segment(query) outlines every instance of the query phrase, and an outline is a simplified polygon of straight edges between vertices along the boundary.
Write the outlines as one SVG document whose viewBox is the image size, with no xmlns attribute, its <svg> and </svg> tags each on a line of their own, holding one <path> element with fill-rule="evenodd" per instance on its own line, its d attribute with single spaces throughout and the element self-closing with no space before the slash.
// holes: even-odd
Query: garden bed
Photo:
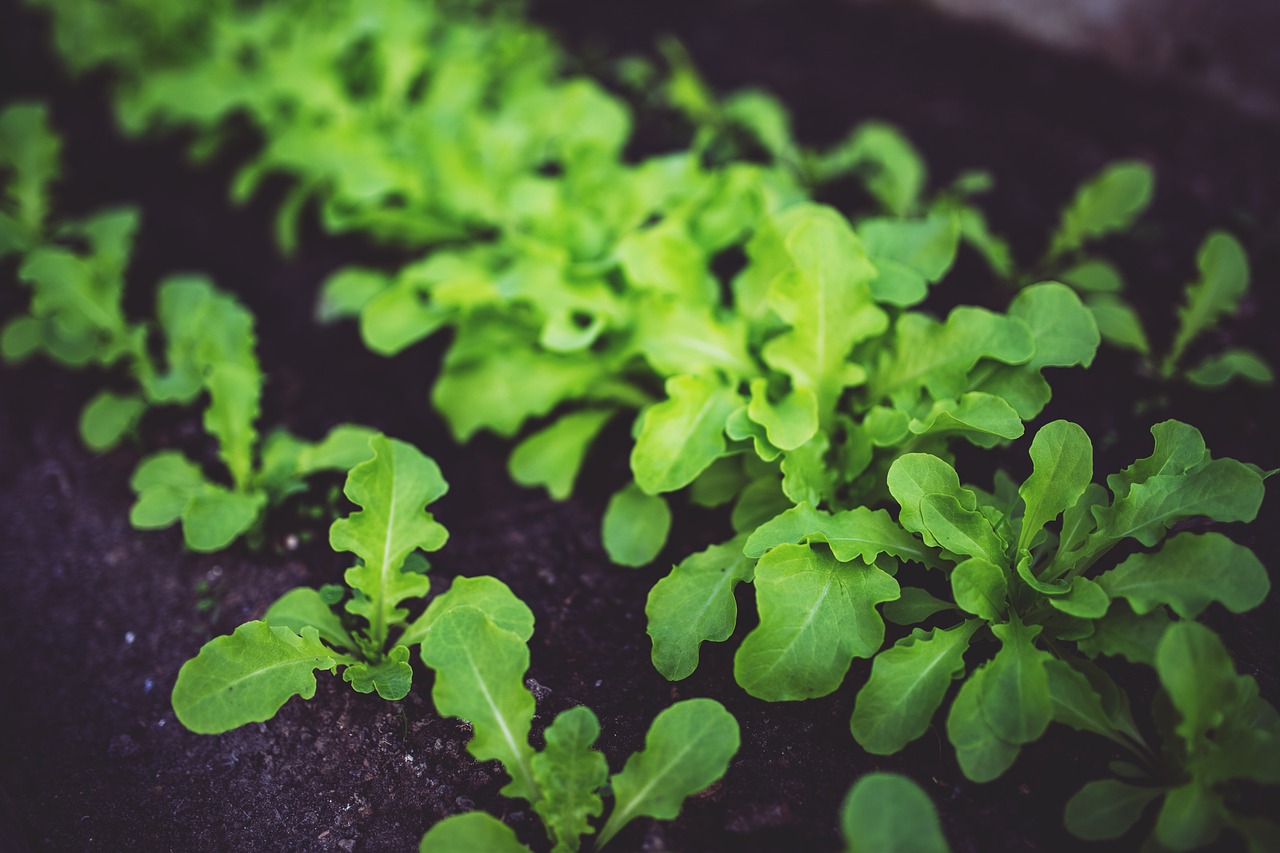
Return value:
<svg viewBox="0 0 1280 853">
<path fill-rule="evenodd" d="M 150 306 L 157 278 L 172 271 L 205 270 L 255 312 L 267 385 L 265 420 L 313 439 L 338 422 L 357 421 L 412 442 L 436 458 L 453 488 L 433 509 L 452 535 L 449 547 L 431 559 L 438 589 L 455 575 L 491 574 L 507 582 L 537 616 L 529 676 L 540 705 L 534 734 L 560 710 L 585 702 L 601 717 L 601 748 L 616 771 L 657 713 L 679 697 L 716 697 L 739 719 L 744 743 L 728 774 L 669 823 L 636 822 L 616 840 L 617 850 L 718 851 L 836 849 L 838 805 L 854 780 L 874 768 L 903 771 L 930 793 L 954 850 L 1063 850 L 1062 806 L 1084 781 L 1100 777 L 1113 755 L 1103 741 L 1056 726 L 996 782 L 976 786 L 961 775 L 944 734 L 933 729 L 895 757 L 869 756 L 850 738 L 848 718 L 870 663 L 857 659 L 842 689 L 823 700 L 770 704 L 751 699 L 733 682 L 732 653 L 755 619 L 747 607 L 730 643 L 707 646 L 695 675 L 670 684 L 651 667 L 643 608 L 647 592 L 673 561 L 729 534 L 726 516 L 701 509 L 678 512 L 672 541 L 653 567 L 636 571 L 611 565 L 598 540 L 600 508 L 626 478 L 627 431 L 620 426 L 592 453 L 577 494 L 563 504 L 510 483 L 502 443 L 485 437 L 458 448 L 427 400 L 444 342 L 422 344 L 389 361 L 366 351 L 352 323 L 321 327 L 311 320 L 318 283 L 341 264 L 387 258 L 350 238 L 334 239 L 307 225 L 298 260 L 283 260 L 272 243 L 271 214 L 282 188 L 274 185 L 247 209 L 227 203 L 231 157 L 195 169 L 183 161 L 180 143 L 124 141 L 116 135 L 100 80 L 69 84 L 43 50 L 45 28 L 37 16 L 11 12 L 3 27 L 2 98 L 44 95 L 67 142 L 60 203 L 73 215 L 124 201 L 140 204 L 144 220 L 130 276 L 130 302 Z M 0 780 L 9 831 L 40 850 L 410 850 L 433 822 L 473 807 L 504 817 L 528 843 L 541 843 L 537 819 L 522 803 L 499 796 L 503 774 L 467 755 L 468 726 L 436 715 L 427 698 L 431 676 L 419 667 L 410 696 L 390 704 L 324 677 L 312 702 L 291 701 L 273 721 L 209 738 L 184 731 L 168 700 L 177 669 L 208 639 L 255 617 L 287 588 L 336 581 L 348 563 L 324 543 L 329 516 L 309 517 L 298 500 L 270 520 L 265 547 L 198 556 L 184 550 L 179 532 L 143 533 L 127 524 L 136 445 L 95 457 L 79 443 L 75 419 L 103 378 L 34 363 L 0 370 L 0 629 L 14 681 L 0 709 Z M 678 35 L 717 90 L 756 85 L 775 93 L 793 112 L 801 141 L 832 142 L 859 119 L 893 121 L 921 148 L 939 186 L 968 166 L 990 169 L 998 185 L 982 206 L 1022 257 L 1035 257 L 1074 186 L 1112 158 L 1140 156 L 1156 168 L 1158 195 L 1139 232 L 1113 249 L 1148 328 L 1162 344 L 1172 334 L 1175 305 L 1205 231 L 1231 227 L 1250 252 L 1254 296 L 1230 331 L 1280 365 L 1280 342 L 1267 326 L 1280 312 L 1280 208 L 1279 131 L 1211 104 L 908 11 L 854 9 L 838 4 L 634 4 L 584 7 L 548 1 L 534 9 L 582 57 L 646 50 L 661 31 Z M 1273 391 L 1244 386 L 1208 393 L 1135 375 L 1129 355 L 1105 348 L 1089 371 L 1060 371 L 1043 421 L 1070 417 L 1095 438 L 1097 471 L 1115 471 L 1149 450 L 1148 425 L 1175 416 L 1198 426 L 1214 453 L 1273 467 L 1279 419 Z M 1280 607 L 1275 594 L 1243 618 L 1211 610 L 1206 619 L 1272 703 L 1279 698 Z M 1003 305 L 1009 296 L 965 253 L 928 308 L 938 313 L 951 304 Z M 200 446 L 199 418 L 187 413 L 148 417 L 138 444 L 148 449 Z M 1270 566 L 1280 565 L 1280 546 L 1264 537 L 1280 523 L 1280 504 L 1272 500 L 1256 523 L 1232 534 Z M 959 469 L 977 483 L 989 481 L 991 461 L 962 454 Z M 8 317 L 26 295 L 8 286 L 0 297 L 0 313 Z M 1024 448 L 996 455 L 1025 475 Z M 857 190 L 837 185 L 824 198 L 838 206 Z M 1152 674 L 1132 668 L 1147 694 L 1155 690 Z"/>
</svg>

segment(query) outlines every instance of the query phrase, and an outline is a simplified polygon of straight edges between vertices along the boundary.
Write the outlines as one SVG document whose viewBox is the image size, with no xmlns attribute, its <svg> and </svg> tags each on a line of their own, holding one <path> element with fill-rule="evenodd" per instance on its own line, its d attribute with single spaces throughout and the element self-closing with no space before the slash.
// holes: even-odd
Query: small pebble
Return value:
<svg viewBox="0 0 1280 853">
<path fill-rule="evenodd" d="M 130 645 L 134 643 L 136 639 L 135 633 L 131 631 L 127 631 L 124 636 L 124 640 L 126 644 Z"/>
</svg>

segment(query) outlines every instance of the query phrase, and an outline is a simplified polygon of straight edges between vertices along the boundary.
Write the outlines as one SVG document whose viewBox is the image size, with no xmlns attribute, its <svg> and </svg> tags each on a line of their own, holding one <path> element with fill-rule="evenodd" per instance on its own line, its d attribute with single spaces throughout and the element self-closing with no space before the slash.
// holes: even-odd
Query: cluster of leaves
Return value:
<svg viewBox="0 0 1280 853">
<path fill-rule="evenodd" d="M 536 702 L 523 681 L 529 663 L 528 642 L 533 630 L 533 616 L 499 581 L 485 578 L 460 579 L 426 611 L 435 618 L 422 640 L 422 660 L 436 673 L 432 696 L 439 714 L 467 719 L 475 733 L 467 748 L 478 760 L 499 760 L 512 779 L 501 793 L 528 801 L 540 818 L 556 852 L 573 853 L 604 811 L 603 793 L 613 798 L 612 810 L 594 837 L 593 849 L 601 849 L 635 818 L 675 819 L 685 800 L 721 779 L 740 744 L 735 718 L 713 699 L 692 699 L 678 702 L 657 715 L 647 733 L 644 749 L 630 756 L 622 770 L 611 775 L 604 756 L 593 748 L 601 730 L 596 715 L 583 705 L 561 712 L 544 731 L 545 748 L 535 751 L 528 741 Z M 507 825 L 485 813 L 473 812 L 444 819 L 421 839 L 422 853 L 449 853 L 462 850 L 528 851 Z"/>
<path fill-rule="evenodd" d="M 129 518 L 138 529 L 162 528 L 181 520 L 187 546 L 202 551 L 221 549 L 260 522 L 264 507 L 300 490 L 304 478 L 320 470 L 344 470 L 365 456 L 369 430 L 342 425 L 314 445 L 278 430 L 267 438 L 258 457 L 257 421 L 263 380 L 255 351 L 252 313 L 201 275 L 168 276 L 158 287 L 154 321 L 133 322 L 124 311 L 125 275 L 139 221 L 136 209 L 124 208 L 99 213 L 82 220 L 52 224 L 48 219 L 50 184 L 57 175 L 59 140 L 49 127 L 46 108 L 41 104 L 21 103 L 0 112 L 0 170 L 8 173 L 6 202 L 0 210 L 0 257 L 11 253 L 19 258 L 17 277 L 33 290 L 29 313 L 9 320 L 0 339 L 0 350 L 7 361 L 20 361 L 39 352 L 65 366 L 114 368 L 130 376 L 132 391 L 101 391 L 83 408 L 79 429 L 86 444 L 97 452 L 111 449 L 136 428 L 148 407 L 191 403 L 206 394 L 205 429 L 216 441 L 219 458 L 230 476 L 230 487 L 209 479 L 201 467 L 176 451 L 159 452 L 140 463 L 131 484 L 139 496 Z"/>
<path fill-rule="evenodd" d="M 1185 288 L 1185 302 L 1178 312 L 1178 327 L 1163 358 L 1155 354 L 1137 311 L 1123 296 L 1124 280 L 1117 266 L 1090 250 L 1090 244 L 1129 230 L 1146 210 L 1154 192 L 1154 172 L 1141 161 L 1115 161 L 1083 183 L 1070 203 L 1063 209 L 1061 220 L 1034 275 L 1050 275 L 1078 289 L 1094 316 L 1104 339 L 1112 345 L 1139 353 L 1150 370 L 1165 379 L 1181 378 L 1201 388 L 1219 388 L 1239 378 L 1255 384 L 1271 384 L 1274 373 L 1258 354 L 1244 347 L 1231 347 L 1206 356 L 1192 368 L 1184 365 L 1190 344 L 1215 329 L 1223 319 L 1237 315 L 1248 288 L 1249 268 L 1246 254 L 1236 238 L 1223 230 L 1207 235 L 1195 256 L 1199 277 Z"/>
</svg>

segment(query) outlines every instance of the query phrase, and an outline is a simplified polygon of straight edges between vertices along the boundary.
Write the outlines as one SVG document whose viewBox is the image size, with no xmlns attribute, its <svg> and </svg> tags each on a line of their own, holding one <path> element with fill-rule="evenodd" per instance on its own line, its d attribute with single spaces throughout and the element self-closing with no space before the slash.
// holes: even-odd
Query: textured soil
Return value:
<svg viewBox="0 0 1280 853">
<path fill-rule="evenodd" d="M 324 526 L 301 500 L 273 516 L 265 547 L 196 556 L 183 550 L 178 532 L 140 533 L 128 527 L 128 478 L 141 453 L 171 446 L 205 448 L 196 411 L 152 413 L 136 443 L 99 457 L 82 448 L 74 427 L 82 403 L 113 377 L 33 364 L 0 369 L 0 638 L 9 673 L 0 711 L 0 849 L 71 851 L 404 851 L 447 814 L 478 807 L 502 816 L 534 847 L 543 844 L 535 815 L 498 794 L 503 774 L 466 754 L 467 727 L 433 714 L 425 670 L 403 703 L 359 695 L 325 675 L 312 702 L 291 701 L 273 721 L 215 737 L 193 736 L 176 723 L 167 699 L 178 668 L 206 640 L 255 617 L 285 589 L 337 580 L 347 563 L 325 546 Z M 1056 726 L 999 781 L 977 786 L 964 779 L 939 728 L 891 759 L 865 755 L 847 733 L 854 696 L 869 667 L 856 661 L 844 687 L 826 699 L 772 706 L 749 698 L 732 683 L 732 650 L 754 621 L 745 616 L 733 641 L 708 649 L 693 678 L 670 685 L 649 665 L 643 597 L 666 568 L 631 571 L 610 565 L 598 543 L 599 508 L 625 477 L 625 431 L 614 432 L 591 459 L 578 495 L 563 504 L 510 484 L 500 442 L 453 445 L 426 397 L 444 342 L 434 340 L 387 361 L 364 351 L 351 324 L 321 328 L 310 320 L 316 285 L 330 270 L 355 260 L 394 261 L 354 241 L 308 232 L 297 260 L 281 259 L 270 240 L 276 185 L 246 209 L 225 200 L 234 159 L 194 167 L 183 160 L 181 140 L 123 141 L 115 133 L 100 80 L 69 82 L 46 53 L 41 19 L 9 9 L 0 16 L 0 95 L 48 97 L 68 147 L 57 209 L 70 216 L 118 203 L 139 203 L 144 221 L 129 281 L 131 305 L 142 314 L 163 274 L 198 268 L 241 297 L 258 316 L 261 356 L 269 379 L 262 422 L 314 438 L 345 419 L 376 426 L 435 455 L 453 489 L 435 508 L 452 540 L 432 561 L 437 591 L 457 575 L 493 574 L 511 585 L 538 617 L 529 675 L 538 703 L 537 730 L 563 708 L 587 703 L 603 722 L 602 748 L 615 770 L 638 747 L 653 715 L 676 699 L 707 695 L 721 700 L 741 722 L 744 745 L 724 781 L 690 802 L 672 824 L 637 821 L 613 843 L 622 850 L 724 851 L 837 849 L 837 806 L 854 779 L 875 768 L 905 771 L 931 793 L 955 850 L 1075 850 L 1061 828 L 1061 805 L 1082 782 L 1103 775 L 1112 754 L 1101 741 Z M 898 123 L 923 150 L 939 186 L 966 167 L 990 168 L 999 184 L 984 206 L 1024 260 L 1035 256 L 1075 183 L 1115 156 L 1143 156 L 1159 173 L 1157 201 L 1135 237 L 1113 247 L 1158 348 L 1169 340 L 1181 287 L 1194 272 L 1194 251 L 1208 228 L 1230 227 L 1250 250 L 1256 286 L 1244 315 L 1206 349 L 1230 339 L 1257 347 L 1280 366 L 1280 344 L 1265 322 L 1277 314 L 1280 267 L 1280 132 L 1174 90 L 1143 84 L 908 11 L 851 9 L 835 3 L 575 3 L 547 0 L 535 9 L 593 69 L 599 58 L 648 49 L 660 31 L 679 35 L 717 89 L 761 85 L 788 103 L 805 143 L 832 142 L 858 120 L 875 116 Z M 1095 437 L 1099 476 L 1150 452 L 1149 424 L 1177 416 L 1201 427 L 1213 451 L 1275 468 L 1279 416 L 1273 391 L 1194 392 L 1141 377 L 1130 357 L 1106 349 L 1089 372 L 1058 372 L 1046 420 L 1069 416 Z M 1276 593 L 1246 618 L 1209 613 L 1242 667 L 1277 701 L 1280 607 Z M 939 311 L 958 301 L 1001 307 L 1009 298 L 967 254 L 931 304 Z M 722 515 L 686 510 L 659 567 L 724 536 L 729 525 Z M 1280 523 L 1275 496 L 1256 525 L 1226 531 L 1280 566 L 1280 548 L 1263 533 Z M 982 484 L 993 470 L 989 455 L 962 456 L 961 475 Z M 337 511 L 336 478 L 311 491 L 323 519 Z M 0 286 L 0 318 L 23 305 L 24 291 Z M 1118 667 L 1117 674 L 1149 691 L 1150 674 Z M 1025 474 L 1025 447 L 1006 453 L 1009 468 Z M 848 203 L 857 193 L 843 186 L 829 200 Z"/>
</svg>

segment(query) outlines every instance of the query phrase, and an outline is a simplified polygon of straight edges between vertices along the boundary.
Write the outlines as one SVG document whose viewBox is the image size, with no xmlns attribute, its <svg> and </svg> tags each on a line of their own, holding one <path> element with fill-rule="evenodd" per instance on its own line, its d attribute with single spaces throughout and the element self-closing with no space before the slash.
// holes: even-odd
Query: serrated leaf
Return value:
<svg viewBox="0 0 1280 853">
<path fill-rule="evenodd" d="M 841 824 L 846 853 L 945 853 L 949 850 L 933 803 L 920 787 L 905 776 L 890 773 L 876 772 L 860 777 L 847 796 L 841 808 Z"/>
<path fill-rule="evenodd" d="M 687 677 L 697 668 L 701 642 L 722 642 L 731 635 L 736 624 L 737 610 L 734 589 L 740 582 L 749 582 L 753 579 L 755 560 L 743 555 L 742 536 L 721 545 L 716 545 L 687 557 L 653 587 L 648 596 L 645 611 L 648 622 L 647 632 L 653 641 L 652 659 L 656 669 L 669 680 L 676 681 Z"/>
<path fill-rule="evenodd" d="M 1076 837 L 1090 841 L 1106 840 L 1120 838 L 1140 819 L 1144 810 L 1151 801 L 1163 795 L 1165 789 L 1154 787 L 1140 787 L 1113 780 L 1098 780 L 1087 784 L 1068 801 L 1064 817 L 1066 828 Z"/>
<path fill-rule="evenodd" d="M 1114 161 L 1081 185 L 1070 203 L 1063 210 L 1060 224 L 1052 239 L 1048 254 L 1051 259 L 1079 249 L 1088 242 L 1128 228 L 1145 210 L 1150 202 L 1154 187 L 1154 175 L 1150 166 L 1140 160 Z"/>
<path fill-rule="evenodd" d="M 207 371 L 204 382 L 209 391 L 209 404 L 205 411 L 203 421 L 205 430 L 217 440 L 220 457 L 232 475 L 232 481 L 238 489 L 245 489 L 250 485 L 254 467 L 254 454 L 258 437 L 255 423 L 259 415 L 262 379 L 255 360 L 246 363 L 224 362 L 215 363 Z"/>
<path fill-rule="evenodd" d="M 756 564 L 754 583 L 761 623 L 745 638 L 734 659 L 735 680 L 752 695 L 773 702 L 825 696 L 838 687 L 854 657 L 870 657 L 878 650 L 884 639 L 884 626 L 875 605 L 898 598 L 898 582 L 875 565 L 866 566 L 838 561 L 832 555 L 805 545 L 781 545 L 766 553 Z"/>
<path fill-rule="evenodd" d="M 269 606 L 262 620 L 274 627 L 284 627 L 298 634 L 306 627 L 315 628 L 321 640 L 339 649 L 354 650 L 356 646 L 337 613 L 332 609 L 331 603 L 325 600 L 317 590 L 307 587 L 299 587 L 288 591 Z"/>
<path fill-rule="evenodd" d="M 1182 618 L 1194 619 L 1212 602 L 1217 601 L 1232 612 L 1240 613 L 1258 606 L 1265 598 L 1270 588 L 1267 571 L 1251 550 L 1216 532 L 1197 534 L 1184 532 L 1171 537 L 1158 552 L 1133 554 L 1117 567 L 1098 576 L 1097 581 L 1110 596 L 1126 598 L 1135 612 L 1142 615 L 1166 604 Z"/>
<path fill-rule="evenodd" d="M 639 487 L 651 496 L 685 487 L 725 452 L 725 423 L 729 416 L 740 404 L 740 399 L 734 391 L 717 381 L 700 376 L 682 375 L 669 378 L 666 383 L 667 399 L 646 409 L 641 418 L 636 443 L 631 454 L 631 467 Z"/>
<path fill-rule="evenodd" d="M 355 553 L 362 561 L 343 576 L 349 586 L 361 593 L 346 604 L 347 611 L 368 621 L 368 637 L 379 649 L 386 642 L 389 627 L 403 620 L 408 612 L 398 606 L 406 598 L 425 596 L 430 586 L 426 577 L 401 570 L 407 556 L 418 549 L 433 551 L 443 546 L 449 534 L 424 507 L 444 495 L 448 488 L 435 462 L 410 445 L 379 435 L 370 440 L 374 456 L 349 471 L 343 493 L 362 509 L 332 523 L 328 540 L 335 551 Z"/>
<path fill-rule="evenodd" d="M 418 853 L 528 853 L 529 848 L 519 842 L 513 830 L 505 824 L 485 812 L 470 812 L 451 816 L 435 824 L 421 839 Z"/>
<path fill-rule="evenodd" d="M 1179 327 L 1165 364 L 1168 372 L 1178 363 L 1188 346 L 1203 332 L 1215 325 L 1222 317 L 1235 314 L 1241 298 L 1247 290 L 1249 281 L 1249 268 L 1247 256 L 1239 242 L 1227 232 L 1218 231 L 1210 234 L 1202 244 L 1197 254 L 1197 267 L 1201 277 L 1186 288 L 1186 304 L 1179 309 Z"/>
<path fill-rule="evenodd" d="M 596 849 L 604 847 L 620 830 L 638 816 L 667 820 L 677 817 L 685 799 L 703 790 L 721 778 L 740 745 L 738 722 L 718 702 L 708 699 L 693 699 L 676 703 L 656 717 L 646 736 L 645 748 L 628 759 L 622 771 L 612 776 L 610 783 L 616 804 L 597 840 Z"/>
<path fill-rule="evenodd" d="M 1003 398 L 983 392 L 967 392 L 955 400 L 937 400 L 924 416 L 910 421 L 908 431 L 917 436 L 927 436 L 957 434 L 982 447 L 989 447 L 1018 438 L 1023 434 L 1024 428 L 1016 410 Z"/>
<path fill-rule="evenodd" d="M 614 494 L 607 505 L 602 522 L 602 543 L 611 560 L 618 565 L 637 567 L 647 565 L 655 559 L 665 544 L 672 520 L 671 511 L 662 496 L 647 494 L 633 483 L 628 483 L 625 487 Z"/>
<path fill-rule="evenodd" d="M 179 721 L 190 730 L 202 734 L 218 734 L 248 723 L 268 720 L 294 695 L 310 700 L 316 690 L 315 669 L 334 671 L 342 658 L 323 645 L 314 629 L 304 628 L 300 635 L 284 627 L 272 627 L 261 621 L 244 623 L 231 635 L 215 638 L 203 646 L 198 655 L 181 666 L 173 691 L 172 704 Z"/>
<path fill-rule="evenodd" d="M 411 646 L 422 642 L 437 620 L 452 609 L 469 606 L 481 611 L 495 626 L 515 635 L 527 643 L 534 631 L 534 617 L 532 611 L 502 581 L 490 576 L 467 577 L 459 576 L 453 579 L 448 591 L 434 598 L 421 616 L 405 629 L 398 641 L 400 645 Z"/>
<path fill-rule="evenodd" d="M 589 409 L 564 415 L 551 425 L 524 439 L 515 449 L 510 458 L 508 467 L 513 480 L 525 486 L 543 486 L 554 500 L 563 500 L 570 495 L 590 445 L 614 413 L 610 410 Z"/>
<path fill-rule="evenodd" d="M 844 563 L 858 558 L 870 566 L 882 552 L 900 560 L 916 562 L 927 566 L 936 564 L 934 555 L 893 520 L 887 511 L 860 507 L 833 514 L 814 509 L 811 505 L 802 503 L 789 509 L 757 527 L 745 541 L 743 551 L 748 557 L 758 558 L 777 545 L 813 541 L 829 543 L 834 556 Z"/>
<path fill-rule="evenodd" d="M 937 629 L 927 632 L 917 629 L 894 645 L 875 656 L 870 677 L 858 694 L 851 720 L 852 734 L 859 744 L 873 754 L 886 755 L 895 753 L 925 732 L 956 675 L 963 672 L 963 658 L 973 634 L 982 624 L 977 620 L 969 620 L 950 630 Z"/>
<path fill-rule="evenodd" d="M 364 661 L 351 664 L 344 670 L 343 677 L 358 692 L 367 694 L 376 691 L 381 698 L 390 701 L 398 701 L 408 695 L 412 682 L 412 667 L 408 662 L 409 650 L 406 646 L 398 645 L 391 649 L 387 655 L 376 662 Z"/>
<path fill-rule="evenodd" d="M 766 342 L 761 355 L 772 368 L 790 376 L 795 387 L 808 389 L 816 395 L 820 422 L 827 422 L 844 387 L 849 384 L 848 358 L 855 343 L 884 332 L 889 319 L 872 301 L 869 285 L 876 274 L 863 248 L 843 217 L 827 208 L 815 208 L 790 229 L 784 245 L 794 264 L 772 281 L 768 293 L 768 304 L 791 328 Z"/>
<path fill-rule="evenodd" d="M 532 769 L 541 797 L 534 805 L 534 809 L 540 816 L 554 845 L 554 853 L 571 853 L 578 850 L 580 837 L 592 829 L 588 819 L 600 816 L 603 805 L 597 790 L 606 783 L 609 773 L 605 757 L 593 747 L 599 735 L 599 724 L 594 714 L 586 707 L 578 706 L 560 713 L 545 732 L 546 748 L 531 759 Z"/>
<path fill-rule="evenodd" d="M 527 742 L 536 701 L 523 682 L 529 663 L 529 650 L 524 639 L 496 626 L 482 611 L 468 605 L 450 608 L 439 617 L 422 641 L 421 654 L 424 663 L 436 672 L 432 695 L 437 712 L 442 716 L 455 716 L 470 722 L 475 733 L 467 748 L 479 761 L 498 759 L 512 779 L 501 791 L 505 796 L 522 798 L 532 803 L 539 798 L 531 766 L 533 750 Z"/>
</svg>

